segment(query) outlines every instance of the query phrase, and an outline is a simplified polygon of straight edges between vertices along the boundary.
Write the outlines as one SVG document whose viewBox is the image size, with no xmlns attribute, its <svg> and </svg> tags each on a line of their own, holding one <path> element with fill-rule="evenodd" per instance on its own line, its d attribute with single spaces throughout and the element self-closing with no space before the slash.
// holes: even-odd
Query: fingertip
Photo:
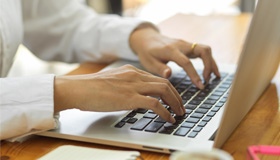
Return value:
<svg viewBox="0 0 280 160">
<path fill-rule="evenodd" d="M 166 70 L 165 68 L 162 75 L 165 79 L 166 78 L 170 77 L 171 73 L 171 69 L 170 68 L 166 68 Z"/>
<path fill-rule="evenodd" d="M 170 114 L 169 121 L 171 123 L 175 123 L 176 122 L 175 118 L 171 115 Z"/>
<path fill-rule="evenodd" d="M 216 76 L 219 76 L 217 77 L 221 78 L 221 75 L 219 71 L 217 71 Z"/>
<path fill-rule="evenodd" d="M 203 88 L 204 90 L 204 86 L 201 80 L 198 81 L 198 86 L 197 87 L 202 90 Z"/>
</svg>

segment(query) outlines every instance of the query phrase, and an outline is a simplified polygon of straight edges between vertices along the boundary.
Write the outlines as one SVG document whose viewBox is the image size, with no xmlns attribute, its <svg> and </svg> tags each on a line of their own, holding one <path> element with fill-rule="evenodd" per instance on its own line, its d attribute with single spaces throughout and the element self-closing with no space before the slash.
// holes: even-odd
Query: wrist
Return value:
<svg viewBox="0 0 280 160">
<path fill-rule="evenodd" d="M 129 40 L 130 47 L 134 53 L 138 55 L 142 50 L 146 48 L 147 44 L 151 38 L 159 33 L 158 29 L 154 26 L 148 23 L 144 23 L 140 25 L 131 33 Z"/>
<path fill-rule="evenodd" d="M 67 92 L 64 87 L 65 82 L 65 78 L 64 80 L 63 76 L 55 76 L 54 81 L 54 112 L 56 112 L 54 113 L 59 112 L 70 108 L 65 107 L 67 106 L 65 103 L 65 97 L 67 97 L 66 92 Z"/>
</svg>

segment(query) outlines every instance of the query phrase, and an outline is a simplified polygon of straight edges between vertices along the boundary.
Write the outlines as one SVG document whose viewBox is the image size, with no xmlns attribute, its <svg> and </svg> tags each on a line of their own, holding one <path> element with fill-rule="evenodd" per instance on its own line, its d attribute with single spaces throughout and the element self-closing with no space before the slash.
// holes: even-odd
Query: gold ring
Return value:
<svg viewBox="0 0 280 160">
<path fill-rule="evenodd" d="M 197 43 L 193 43 L 191 47 L 191 53 L 193 53 L 195 46 L 196 48 Z"/>
</svg>

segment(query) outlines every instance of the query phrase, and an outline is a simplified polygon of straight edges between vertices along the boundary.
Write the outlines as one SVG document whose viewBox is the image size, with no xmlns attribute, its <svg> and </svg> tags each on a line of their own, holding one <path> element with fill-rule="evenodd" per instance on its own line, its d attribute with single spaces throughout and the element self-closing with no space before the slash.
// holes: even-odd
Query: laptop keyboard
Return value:
<svg viewBox="0 0 280 160">
<path fill-rule="evenodd" d="M 183 101 L 185 107 L 186 113 L 182 116 L 175 115 L 169 106 L 162 101 L 159 97 L 153 97 L 158 99 L 163 105 L 171 114 L 175 118 L 176 122 L 172 123 L 167 122 L 162 119 L 156 114 L 151 110 L 144 109 L 140 108 L 132 111 L 127 114 L 122 120 L 116 123 L 115 128 L 121 128 L 125 125 L 131 125 L 130 128 L 132 130 L 146 132 L 165 134 L 177 136 L 186 136 L 190 138 L 196 137 L 199 133 L 215 115 L 225 103 L 228 97 L 228 91 L 231 85 L 234 75 L 229 75 L 226 73 L 221 73 L 221 78 L 213 77 L 205 87 L 203 90 L 199 90 L 198 88 L 194 86 L 189 78 L 184 71 L 182 71 L 169 79 L 171 83 L 176 89 L 180 95 Z M 143 115 L 141 119 L 135 118 L 137 114 Z M 202 80 L 202 71 L 198 72 Z"/>
</svg>

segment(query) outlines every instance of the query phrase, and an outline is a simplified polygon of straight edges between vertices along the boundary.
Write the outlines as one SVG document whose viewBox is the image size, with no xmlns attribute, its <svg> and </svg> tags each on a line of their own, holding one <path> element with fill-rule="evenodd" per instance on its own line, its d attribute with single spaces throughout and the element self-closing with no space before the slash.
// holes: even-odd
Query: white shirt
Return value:
<svg viewBox="0 0 280 160">
<path fill-rule="evenodd" d="M 121 58 L 133 60 L 138 60 L 137 56 L 131 50 L 129 44 L 129 35 L 142 21 L 130 18 L 123 18 L 113 15 L 98 15 L 92 10 L 74 0 L 0 0 L 0 78 L 0 113 L 1 117 L 0 140 L 4 139 L 24 136 L 33 133 L 43 131 L 57 127 L 54 115 L 53 85 L 54 75 L 46 75 L 25 77 L 13 78 L 2 78 L 6 77 L 13 62 L 14 56 L 17 50 L 18 46 L 22 43 L 30 49 L 34 54 L 42 59 L 47 60 L 70 62 L 99 61 L 111 61 L 117 58 Z"/>
</svg>

